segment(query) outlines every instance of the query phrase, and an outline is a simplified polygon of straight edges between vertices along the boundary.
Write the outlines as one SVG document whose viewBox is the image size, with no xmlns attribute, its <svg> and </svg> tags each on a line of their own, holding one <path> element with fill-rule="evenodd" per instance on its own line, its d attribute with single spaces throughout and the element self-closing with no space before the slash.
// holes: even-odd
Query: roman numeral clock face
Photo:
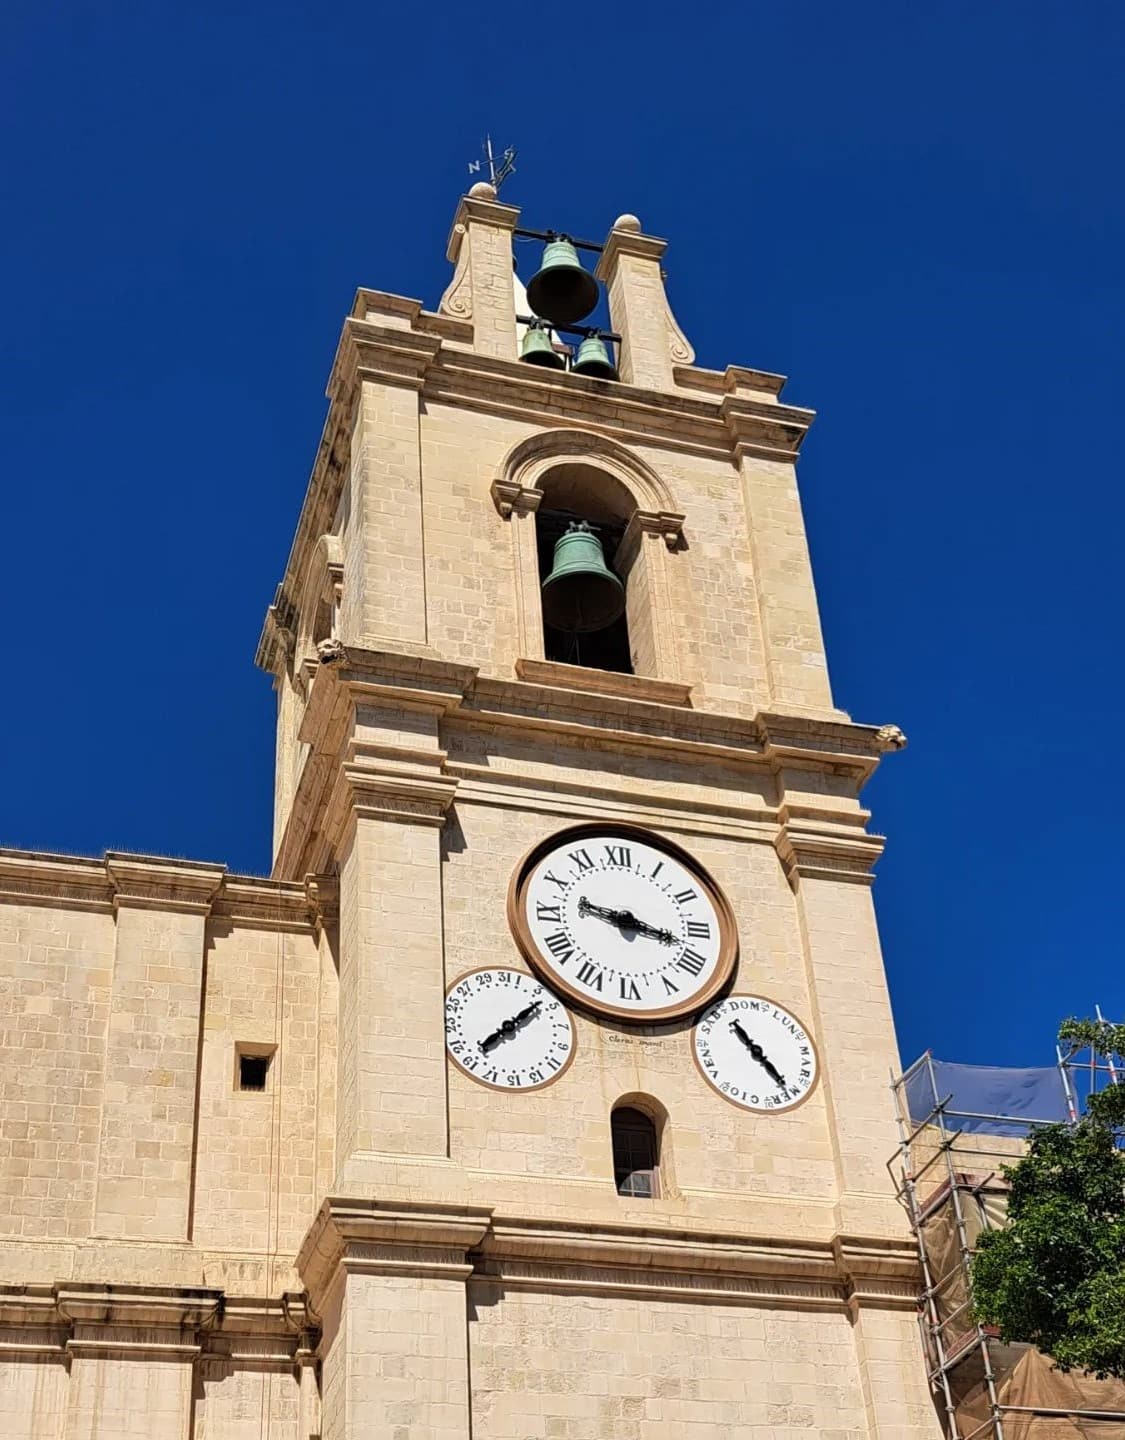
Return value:
<svg viewBox="0 0 1125 1440">
<path fill-rule="evenodd" d="M 725 985 L 733 969 L 737 947 L 734 922 L 727 902 L 709 876 L 687 853 L 646 831 L 586 826 L 557 835 L 534 849 L 517 871 L 509 898 L 509 915 L 518 944 L 531 965 L 550 986 L 587 1008 L 609 1016 L 639 1022 L 668 1019 L 698 1010 Z"/>
</svg>

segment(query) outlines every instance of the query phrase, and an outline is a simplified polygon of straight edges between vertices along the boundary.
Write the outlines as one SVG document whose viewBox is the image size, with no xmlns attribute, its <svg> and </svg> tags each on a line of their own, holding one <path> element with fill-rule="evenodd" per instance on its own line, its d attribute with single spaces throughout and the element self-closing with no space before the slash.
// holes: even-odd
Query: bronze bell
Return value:
<svg viewBox="0 0 1125 1440">
<path fill-rule="evenodd" d="M 625 607 L 624 583 L 606 566 L 601 543 L 585 521 L 571 522 L 555 545 L 551 572 L 542 585 L 543 618 L 548 625 L 570 633 L 586 633 L 604 629 L 620 617 Z"/>
<path fill-rule="evenodd" d="M 595 378 L 614 380 L 618 379 L 618 372 L 611 359 L 605 342 L 595 330 L 583 340 L 571 365 L 572 372 Z"/>
<path fill-rule="evenodd" d="M 582 267 L 573 243 L 566 236 L 557 236 L 546 245 L 541 267 L 527 285 L 528 303 L 535 314 L 554 324 L 569 325 L 587 316 L 596 306 L 599 295 L 598 285 L 593 276 Z"/>
<path fill-rule="evenodd" d="M 565 368 L 566 362 L 564 356 L 556 351 L 549 334 L 544 326 L 537 324 L 528 325 L 521 344 L 520 357 L 522 362 L 548 368 L 561 369 Z"/>
</svg>

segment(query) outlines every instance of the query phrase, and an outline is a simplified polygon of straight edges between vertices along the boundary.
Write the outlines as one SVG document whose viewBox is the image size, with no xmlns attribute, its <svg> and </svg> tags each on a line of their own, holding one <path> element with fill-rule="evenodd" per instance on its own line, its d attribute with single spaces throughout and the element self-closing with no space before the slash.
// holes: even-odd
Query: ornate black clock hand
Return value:
<svg viewBox="0 0 1125 1440">
<path fill-rule="evenodd" d="M 593 915 L 598 918 L 603 919 L 621 929 L 627 929 L 639 934 L 659 939 L 664 944 L 678 944 L 677 938 L 671 931 L 651 926 L 640 920 L 629 910 L 618 910 L 596 905 L 582 897 L 578 903 L 578 914 L 583 915 Z"/>
<path fill-rule="evenodd" d="M 769 1060 L 762 1046 L 749 1035 L 738 1021 L 734 1019 L 731 1023 L 732 1030 L 749 1051 L 751 1055 L 763 1068 L 774 1082 L 780 1086 L 785 1087 L 786 1083 L 783 1076 Z"/>
<path fill-rule="evenodd" d="M 541 1002 L 537 1000 L 528 1005 L 515 1016 L 503 1022 L 496 1030 L 479 1042 L 479 1048 L 485 1053 L 505 1039 L 514 1035 L 519 1027 L 536 1014 L 540 1007 Z"/>
</svg>

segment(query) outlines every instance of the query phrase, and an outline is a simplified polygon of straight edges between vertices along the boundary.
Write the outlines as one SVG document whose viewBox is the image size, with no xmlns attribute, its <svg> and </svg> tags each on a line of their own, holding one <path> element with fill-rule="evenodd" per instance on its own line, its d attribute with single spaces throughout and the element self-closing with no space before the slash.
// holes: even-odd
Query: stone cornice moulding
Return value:
<svg viewBox="0 0 1125 1440">
<path fill-rule="evenodd" d="M 652 534 L 662 537 L 668 550 L 675 551 L 682 542 L 685 516 L 681 513 L 669 511 L 649 511 L 637 509 L 630 517 L 621 543 L 625 546 L 631 545 L 640 534 Z"/>
<path fill-rule="evenodd" d="M 341 1268 L 346 1273 L 396 1273 L 426 1277 L 466 1279 L 473 1268 L 467 1254 L 482 1242 L 493 1216 L 490 1207 L 398 1203 L 332 1198 L 324 1201 L 298 1253 L 296 1264 L 316 1310 L 323 1311 L 323 1301 Z"/>
<path fill-rule="evenodd" d="M 325 930 L 338 922 L 340 889 L 339 876 L 332 874 L 310 874 L 305 877 L 304 886 L 308 908 L 313 923 L 318 930 Z"/>
<path fill-rule="evenodd" d="M 529 683 L 561 690 L 569 690 L 585 694 L 599 694 L 634 701 L 643 701 L 661 705 L 690 707 L 692 685 L 632 674 L 602 671 L 557 662 L 525 658 L 519 658 L 515 665 L 517 677 Z"/>
<path fill-rule="evenodd" d="M 119 910 L 124 907 L 207 915 L 227 873 L 223 866 L 187 861 L 177 862 L 107 850 L 105 864 L 114 892 L 114 907 Z"/>
<path fill-rule="evenodd" d="M 917 1250 L 912 1240 L 842 1236 L 826 1242 L 674 1230 L 647 1226 L 575 1225 L 564 1222 L 496 1215 L 490 1207 L 415 1204 L 332 1198 L 325 1201 L 302 1245 L 296 1265 L 318 1311 L 343 1274 L 391 1274 L 452 1279 L 519 1289 L 595 1294 L 657 1295 L 685 1300 L 844 1310 L 854 1303 L 914 1310 L 922 1278 Z"/>
</svg>

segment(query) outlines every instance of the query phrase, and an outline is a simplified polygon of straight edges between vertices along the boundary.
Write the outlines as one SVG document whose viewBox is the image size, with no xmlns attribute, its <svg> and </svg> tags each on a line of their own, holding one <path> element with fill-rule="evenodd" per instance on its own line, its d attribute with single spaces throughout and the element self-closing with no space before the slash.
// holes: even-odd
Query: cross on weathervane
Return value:
<svg viewBox="0 0 1125 1440">
<path fill-rule="evenodd" d="M 485 161 L 478 160 L 468 163 L 468 170 L 471 175 L 481 173 L 483 165 L 487 164 L 489 181 L 497 192 L 505 179 L 515 171 L 516 150 L 512 147 L 505 148 L 498 162 L 494 156 L 491 137 L 487 135 L 482 147 L 485 157 Z"/>
</svg>

